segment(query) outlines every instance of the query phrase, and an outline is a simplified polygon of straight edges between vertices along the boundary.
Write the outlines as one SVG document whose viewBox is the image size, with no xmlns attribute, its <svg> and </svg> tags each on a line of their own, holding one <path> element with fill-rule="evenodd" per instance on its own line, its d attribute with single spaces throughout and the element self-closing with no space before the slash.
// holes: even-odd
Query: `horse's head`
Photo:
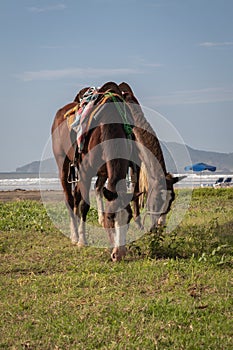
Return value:
<svg viewBox="0 0 233 350">
<path fill-rule="evenodd" d="M 175 199 L 174 184 L 186 177 L 184 176 L 178 176 L 174 177 L 169 173 L 167 173 L 165 179 L 160 179 L 156 194 L 156 198 L 153 194 L 153 189 L 150 191 L 148 201 L 149 212 L 152 218 L 152 225 L 149 231 L 153 231 L 159 226 L 165 226 L 166 220 L 166 216 L 171 209 L 172 204 Z M 153 209 L 156 208 L 156 211 Z"/>
</svg>

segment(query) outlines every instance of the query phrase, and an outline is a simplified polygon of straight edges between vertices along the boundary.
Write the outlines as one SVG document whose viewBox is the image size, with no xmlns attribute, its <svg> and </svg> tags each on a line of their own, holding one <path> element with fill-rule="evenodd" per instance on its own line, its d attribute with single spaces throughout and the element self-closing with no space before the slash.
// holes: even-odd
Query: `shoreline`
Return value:
<svg viewBox="0 0 233 350">
<path fill-rule="evenodd" d="M 64 195 L 62 190 L 58 191 L 58 190 L 44 190 L 42 194 L 40 190 L 28 190 L 22 189 L 18 188 L 20 189 L 8 190 L 0 190 L 0 203 L 3 202 L 17 201 L 24 200 L 33 200 L 41 202 L 43 202 L 43 193 L 44 195 L 44 199 L 51 201 L 56 201 L 64 200 Z M 221 188 L 232 188 L 232 186 L 227 186 L 225 187 L 218 187 Z M 199 187 L 202 188 L 210 188 L 212 187 L 205 186 L 203 187 Z M 182 188 L 177 188 L 180 189 Z"/>
</svg>

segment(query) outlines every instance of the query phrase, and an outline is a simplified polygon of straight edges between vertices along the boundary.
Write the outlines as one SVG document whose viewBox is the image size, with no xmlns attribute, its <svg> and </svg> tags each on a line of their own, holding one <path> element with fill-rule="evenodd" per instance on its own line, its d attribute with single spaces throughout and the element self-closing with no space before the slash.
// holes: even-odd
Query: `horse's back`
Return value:
<svg viewBox="0 0 233 350">
<path fill-rule="evenodd" d="M 56 113 L 53 122 L 51 132 L 53 133 L 55 129 L 56 128 L 61 124 L 62 124 L 65 119 L 65 115 L 68 111 L 76 106 L 77 106 L 77 102 L 72 102 L 68 104 L 67 104 L 59 109 Z"/>
<path fill-rule="evenodd" d="M 70 132 L 65 118 L 65 114 L 71 109 L 77 106 L 77 102 L 71 102 L 58 110 L 54 118 L 51 130 L 52 138 L 53 152 L 56 160 L 60 157 L 65 158 L 66 155 L 67 157 L 72 159 L 73 155 L 73 149 L 70 136 Z"/>
</svg>

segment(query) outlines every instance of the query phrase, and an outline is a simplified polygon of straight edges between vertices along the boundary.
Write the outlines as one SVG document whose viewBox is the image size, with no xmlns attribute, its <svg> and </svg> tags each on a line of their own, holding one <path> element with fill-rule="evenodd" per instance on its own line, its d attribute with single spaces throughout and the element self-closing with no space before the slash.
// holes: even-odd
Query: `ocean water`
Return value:
<svg viewBox="0 0 233 350">
<path fill-rule="evenodd" d="M 37 174 L 31 173 L 21 173 L 14 172 L 10 173 L 0 173 L 0 191 L 11 191 L 19 189 L 24 190 L 58 190 L 61 188 L 59 180 L 57 174 L 43 174 L 43 177 L 39 178 L 41 177 Z"/>
<path fill-rule="evenodd" d="M 60 182 L 57 174 L 45 174 L 41 175 L 41 178 L 38 174 L 28 173 L 21 173 L 14 172 L 10 173 L 0 173 L 0 191 L 13 191 L 18 189 L 25 190 L 60 190 L 61 188 Z M 197 187 L 210 186 L 214 184 L 216 180 L 220 177 L 225 177 L 223 178 L 232 177 L 233 180 L 233 174 L 200 174 L 189 174 L 179 174 L 179 176 L 186 175 L 187 177 L 175 185 L 176 188 L 193 188 Z M 93 187 L 95 181 L 93 179 Z"/>
</svg>

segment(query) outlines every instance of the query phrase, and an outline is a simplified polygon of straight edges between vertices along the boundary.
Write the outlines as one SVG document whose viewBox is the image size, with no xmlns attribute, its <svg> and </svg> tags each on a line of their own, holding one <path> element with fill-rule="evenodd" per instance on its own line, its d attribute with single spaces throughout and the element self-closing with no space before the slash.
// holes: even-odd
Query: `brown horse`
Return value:
<svg viewBox="0 0 233 350">
<path fill-rule="evenodd" d="M 133 129 L 133 139 L 136 143 L 133 148 L 133 161 L 129 162 L 133 192 L 133 216 L 140 229 L 144 228 L 141 222 L 139 199 L 138 193 L 142 193 L 141 188 L 145 187 L 147 199 L 147 208 L 152 220 L 150 231 L 153 231 L 158 226 L 165 225 L 166 217 L 167 213 L 171 210 L 171 205 L 175 198 L 175 194 L 173 185 L 185 177 L 174 177 L 167 172 L 164 158 L 158 137 L 146 119 L 139 103 L 130 87 L 127 83 L 120 83 L 119 88 L 123 97 L 131 111 L 133 119 L 132 123 Z M 98 205 L 99 223 L 103 222 L 103 215 L 102 190 L 107 177 L 102 170 L 96 183 L 96 196 Z"/>
<path fill-rule="evenodd" d="M 73 142 L 70 136 L 70 132 L 64 117 L 65 113 L 73 107 L 78 105 L 82 96 L 88 88 L 85 88 L 79 92 L 74 101 L 60 109 L 56 114 L 52 127 L 52 141 L 54 154 L 59 170 L 59 174 L 71 220 L 71 240 L 80 246 L 87 245 L 85 224 L 87 214 L 90 207 L 89 193 L 92 177 L 98 175 L 97 188 L 103 190 L 104 195 L 107 200 L 105 210 L 103 214 L 103 224 L 108 233 L 113 249 L 111 257 L 113 261 L 119 261 L 125 254 L 126 233 L 129 222 L 132 216 L 132 211 L 129 202 L 126 185 L 126 177 L 128 169 L 128 160 L 131 153 L 132 149 L 128 141 L 121 114 L 114 103 L 110 103 L 111 99 L 102 104 L 95 114 L 90 128 L 85 135 L 84 148 L 78 152 L 78 180 L 73 193 L 72 185 L 68 180 L 70 169 L 70 164 L 77 158 L 76 145 L 76 137 Z M 121 91 L 115 83 L 106 83 L 98 92 L 98 97 L 94 104 L 98 107 L 106 93 L 114 93 L 116 102 L 122 102 Z M 125 107 L 130 118 L 130 112 L 127 106 Z M 107 178 L 107 188 L 103 187 Z"/>
<path fill-rule="evenodd" d="M 170 210 L 175 197 L 173 185 L 185 177 L 174 177 L 169 173 L 167 172 L 164 158 L 158 138 L 151 126 L 146 119 L 140 105 L 131 88 L 127 83 L 124 82 L 119 85 L 121 92 L 131 111 L 134 125 L 133 131 L 138 147 L 139 157 L 145 165 L 147 180 L 146 193 L 147 191 L 147 208 L 151 218 L 151 226 L 150 231 L 156 230 L 157 225 L 165 225 L 166 215 Z M 139 212 L 138 205 L 138 201 L 136 201 L 137 212 Z M 139 179 L 137 186 L 139 185 Z"/>
</svg>

